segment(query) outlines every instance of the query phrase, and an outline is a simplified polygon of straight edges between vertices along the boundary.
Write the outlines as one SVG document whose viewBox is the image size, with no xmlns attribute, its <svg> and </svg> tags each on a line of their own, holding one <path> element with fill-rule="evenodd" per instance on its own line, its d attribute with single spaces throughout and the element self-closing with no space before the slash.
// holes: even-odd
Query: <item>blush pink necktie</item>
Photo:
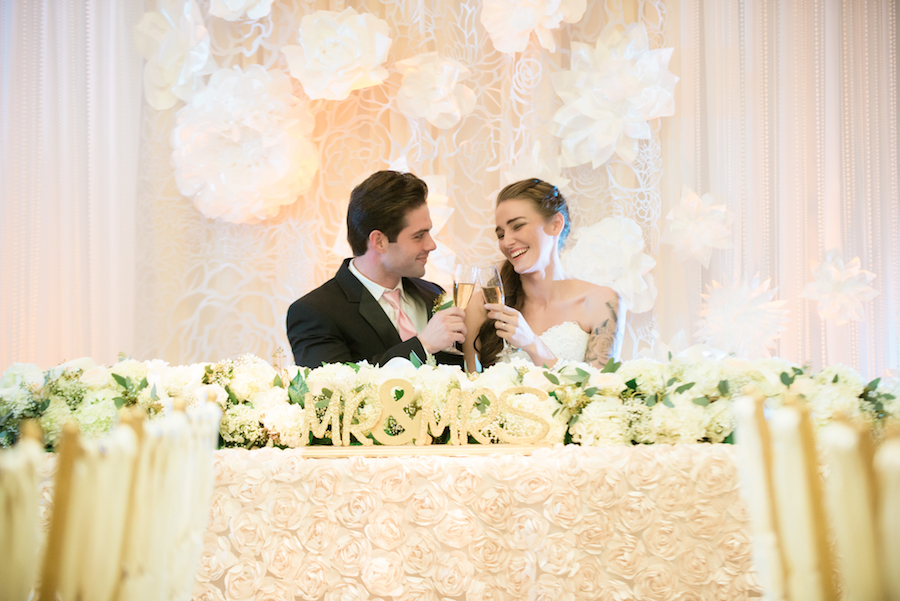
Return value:
<svg viewBox="0 0 900 601">
<path fill-rule="evenodd" d="M 407 314 L 402 310 L 399 297 L 400 293 L 399 289 L 383 292 L 384 297 L 397 313 L 397 320 L 398 328 L 401 340 L 405 341 L 417 335 L 416 328 Z"/>
</svg>

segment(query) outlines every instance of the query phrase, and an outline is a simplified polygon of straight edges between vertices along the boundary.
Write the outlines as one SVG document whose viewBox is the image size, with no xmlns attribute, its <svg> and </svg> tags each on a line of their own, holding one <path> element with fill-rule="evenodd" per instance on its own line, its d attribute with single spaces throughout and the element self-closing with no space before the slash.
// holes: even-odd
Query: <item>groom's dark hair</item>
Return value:
<svg viewBox="0 0 900 601">
<path fill-rule="evenodd" d="M 399 234 L 407 225 L 407 213 L 426 203 L 428 191 L 427 184 L 413 174 L 390 171 L 380 171 L 373 174 L 352 190 L 347 215 L 347 238 L 355 257 L 366 253 L 369 234 L 376 230 L 381 231 L 390 242 L 395 242 Z"/>
</svg>

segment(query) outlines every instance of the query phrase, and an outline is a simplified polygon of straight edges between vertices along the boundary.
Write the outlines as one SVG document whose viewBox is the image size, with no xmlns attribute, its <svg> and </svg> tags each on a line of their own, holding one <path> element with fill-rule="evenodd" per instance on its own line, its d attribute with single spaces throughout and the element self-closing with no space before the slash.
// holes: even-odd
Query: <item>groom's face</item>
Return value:
<svg viewBox="0 0 900 601">
<path fill-rule="evenodd" d="M 414 277 L 418 278 L 424 276 L 428 254 L 437 247 L 430 234 L 432 224 L 427 205 L 423 204 L 417 208 L 410 211 L 406 214 L 406 226 L 398 235 L 396 241 L 388 244 L 382 259 L 384 267 L 389 271 L 400 277 Z"/>
</svg>

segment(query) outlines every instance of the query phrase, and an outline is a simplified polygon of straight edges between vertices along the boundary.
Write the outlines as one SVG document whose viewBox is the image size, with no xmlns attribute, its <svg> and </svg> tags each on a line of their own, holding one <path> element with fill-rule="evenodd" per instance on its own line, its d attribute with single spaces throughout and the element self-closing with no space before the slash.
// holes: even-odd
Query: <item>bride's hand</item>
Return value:
<svg viewBox="0 0 900 601">
<path fill-rule="evenodd" d="M 512 307 L 500 304 L 486 303 L 484 308 L 488 310 L 488 318 L 495 320 L 494 324 L 499 337 L 509 343 L 512 347 L 526 349 L 535 345 L 538 339 L 520 312 Z"/>
</svg>

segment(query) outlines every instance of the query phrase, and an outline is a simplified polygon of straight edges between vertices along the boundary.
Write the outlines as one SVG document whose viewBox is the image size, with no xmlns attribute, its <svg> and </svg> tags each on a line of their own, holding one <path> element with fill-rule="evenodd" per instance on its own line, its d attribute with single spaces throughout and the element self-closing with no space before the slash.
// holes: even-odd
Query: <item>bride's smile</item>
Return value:
<svg viewBox="0 0 900 601">
<path fill-rule="evenodd" d="M 548 220 L 536 210 L 530 201 L 513 199 L 502 203 L 496 208 L 496 225 L 495 232 L 497 236 L 499 249 L 512 264 L 517 272 L 521 274 L 544 269 L 550 265 L 558 227 L 552 220 Z"/>
</svg>

